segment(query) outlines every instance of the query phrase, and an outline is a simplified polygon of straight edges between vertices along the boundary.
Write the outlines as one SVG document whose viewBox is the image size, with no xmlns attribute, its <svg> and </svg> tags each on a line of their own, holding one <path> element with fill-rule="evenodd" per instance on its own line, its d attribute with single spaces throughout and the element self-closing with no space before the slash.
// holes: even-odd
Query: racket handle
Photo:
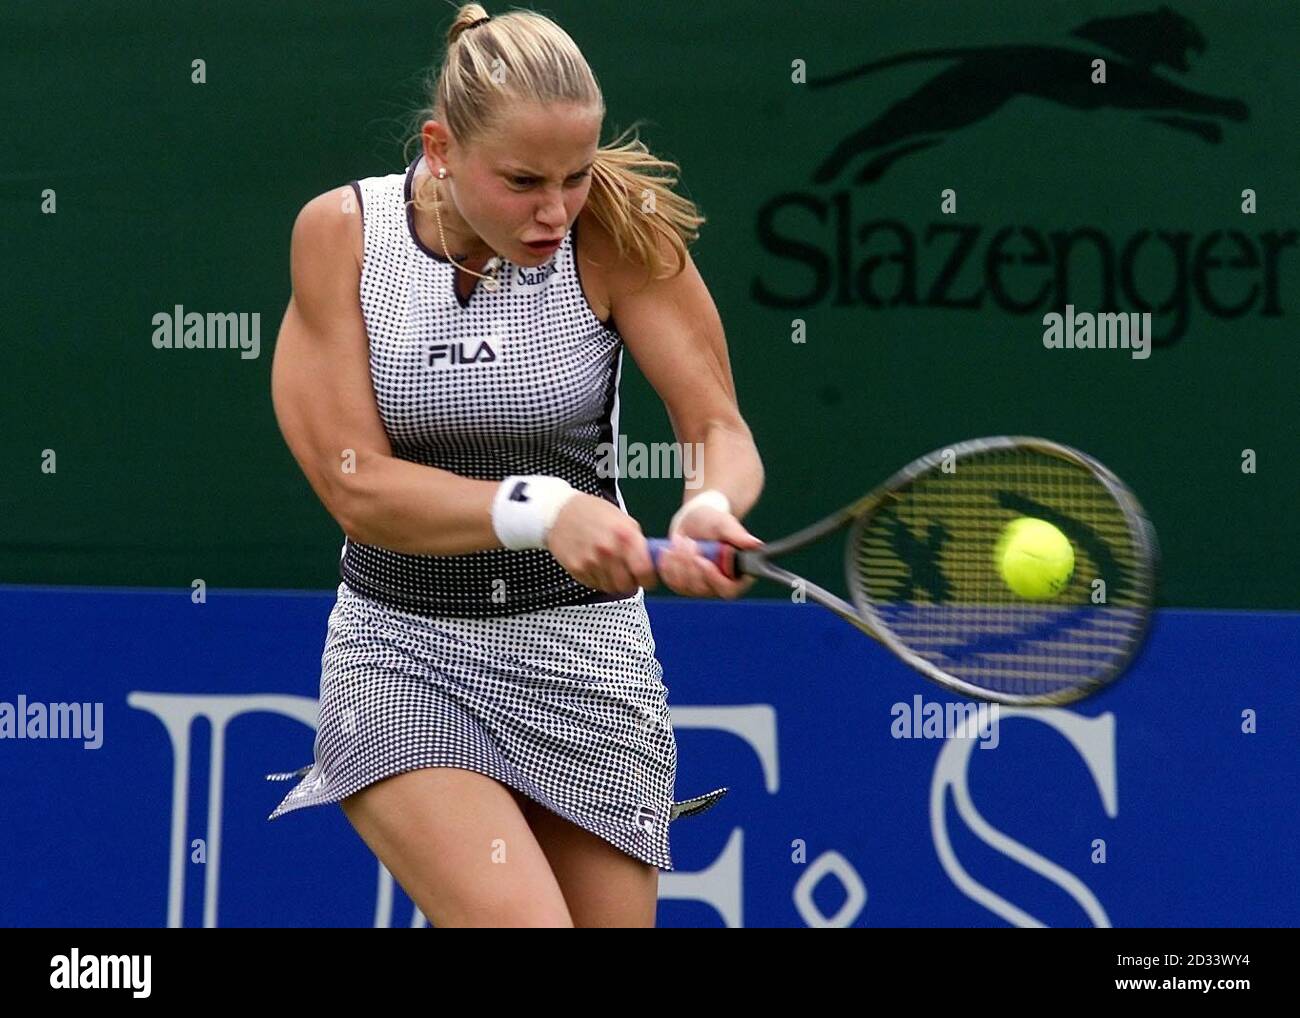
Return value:
<svg viewBox="0 0 1300 1018">
<path fill-rule="evenodd" d="M 736 548 L 728 543 L 712 540 L 696 540 L 699 555 L 714 563 L 723 575 L 732 579 L 738 578 L 736 567 Z M 660 555 L 672 546 L 671 540 L 664 538 L 648 538 L 647 542 L 652 561 L 657 571 Z"/>
</svg>

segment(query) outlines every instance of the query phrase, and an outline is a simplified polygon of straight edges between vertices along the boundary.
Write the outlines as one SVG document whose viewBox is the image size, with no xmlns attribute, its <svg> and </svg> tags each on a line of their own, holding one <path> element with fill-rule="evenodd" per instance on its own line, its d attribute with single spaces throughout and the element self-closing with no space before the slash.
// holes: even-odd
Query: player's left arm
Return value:
<svg viewBox="0 0 1300 1018">
<path fill-rule="evenodd" d="M 764 484 L 764 469 L 751 432 L 739 410 L 724 331 L 715 303 L 688 252 L 684 271 L 668 279 L 649 280 L 646 269 L 624 263 L 605 271 L 612 317 L 634 359 L 664 403 L 678 443 L 684 469 L 689 451 L 692 470 L 685 480 L 683 502 L 704 489 L 720 489 L 728 498 L 733 512 L 729 515 L 703 506 L 693 510 L 682 520 L 682 534 L 695 539 L 721 539 L 745 548 L 761 543 L 738 523 L 758 499 Z M 683 577 L 684 592 L 733 596 L 751 584 L 732 585 L 712 566 L 693 577 Z M 675 590 L 679 588 L 661 568 L 661 575 Z M 671 258 L 671 247 L 663 241 L 664 255 Z"/>
<path fill-rule="evenodd" d="M 736 517 L 743 517 L 759 498 L 764 482 L 764 469 L 749 428 L 739 410 L 724 331 L 715 303 L 688 252 L 684 270 L 672 278 L 649 281 L 645 269 L 624 264 L 606 273 L 612 317 L 632 356 L 663 402 L 678 442 L 695 450 L 696 470 L 686 479 L 685 499 L 706 488 L 715 488 L 727 494 Z M 671 250 L 664 241 L 664 255 L 671 258 Z"/>
</svg>

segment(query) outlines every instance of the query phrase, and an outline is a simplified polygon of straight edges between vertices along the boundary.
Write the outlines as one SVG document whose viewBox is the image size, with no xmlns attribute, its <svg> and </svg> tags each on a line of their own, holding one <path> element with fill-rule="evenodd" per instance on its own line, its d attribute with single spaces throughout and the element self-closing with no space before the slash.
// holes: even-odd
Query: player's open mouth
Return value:
<svg viewBox="0 0 1300 1018">
<path fill-rule="evenodd" d="M 525 246 L 536 253 L 543 254 L 551 253 L 559 248 L 563 238 L 553 240 L 536 242 L 524 242 Z"/>
</svg>

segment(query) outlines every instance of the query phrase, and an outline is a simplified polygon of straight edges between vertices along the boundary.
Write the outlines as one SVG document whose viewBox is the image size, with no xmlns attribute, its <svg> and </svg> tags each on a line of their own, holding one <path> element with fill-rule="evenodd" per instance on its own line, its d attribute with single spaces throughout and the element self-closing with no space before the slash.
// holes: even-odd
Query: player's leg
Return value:
<svg viewBox="0 0 1300 1018">
<path fill-rule="evenodd" d="M 566 820 L 529 799 L 525 805 L 525 814 L 562 890 L 575 926 L 580 928 L 611 927 L 654 928 L 658 895 L 658 868 L 628 855 L 610 843 Z"/>
<path fill-rule="evenodd" d="M 461 768 L 431 767 L 405 772 L 378 782 L 344 799 L 340 805 L 360 836 L 435 927 L 466 927 L 573 926 L 564 897 L 545 856 L 519 807 L 520 795 L 490 777 Z"/>
</svg>

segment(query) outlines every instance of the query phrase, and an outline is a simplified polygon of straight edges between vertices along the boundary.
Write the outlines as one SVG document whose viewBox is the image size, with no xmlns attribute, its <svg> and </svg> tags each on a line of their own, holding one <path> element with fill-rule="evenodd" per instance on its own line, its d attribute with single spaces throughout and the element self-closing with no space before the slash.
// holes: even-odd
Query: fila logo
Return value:
<svg viewBox="0 0 1300 1018">
<path fill-rule="evenodd" d="M 431 344 L 429 348 L 427 366 L 434 369 L 444 369 L 468 364 L 491 363 L 499 361 L 501 337 L 497 336 L 489 336 L 476 341 Z"/>
<path fill-rule="evenodd" d="M 647 833 L 653 833 L 655 818 L 655 812 L 652 806 L 643 805 L 638 808 L 636 824 Z"/>
</svg>

